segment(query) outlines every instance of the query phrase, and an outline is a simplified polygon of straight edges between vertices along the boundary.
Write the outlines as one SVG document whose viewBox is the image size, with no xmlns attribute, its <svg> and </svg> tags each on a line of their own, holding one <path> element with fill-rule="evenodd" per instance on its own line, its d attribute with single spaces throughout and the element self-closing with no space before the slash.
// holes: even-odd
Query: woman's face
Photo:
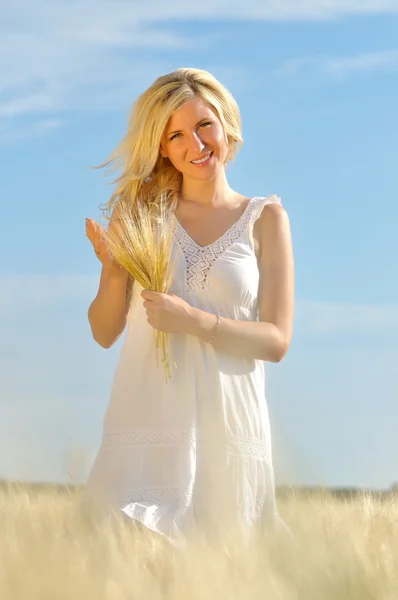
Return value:
<svg viewBox="0 0 398 600">
<path fill-rule="evenodd" d="M 196 97 L 186 102 L 170 119 L 162 137 L 160 152 L 163 157 L 168 157 L 173 166 L 186 177 L 204 180 L 213 179 L 223 167 L 228 155 L 228 146 L 222 125 L 218 117 L 211 107 L 201 99 Z"/>
</svg>

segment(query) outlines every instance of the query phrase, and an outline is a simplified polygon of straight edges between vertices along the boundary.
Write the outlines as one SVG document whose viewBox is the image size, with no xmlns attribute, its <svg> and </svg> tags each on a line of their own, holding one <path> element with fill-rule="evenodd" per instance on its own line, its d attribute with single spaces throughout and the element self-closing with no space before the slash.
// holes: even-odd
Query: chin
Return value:
<svg viewBox="0 0 398 600">
<path fill-rule="evenodd" d="M 186 174 L 187 178 L 199 181 L 211 181 L 215 179 L 219 176 L 220 172 L 220 170 L 214 170 L 214 171 L 206 173 L 202 173 Z"/>
<path fill-rule="evenodd" d="M 200 180 L 211 180 L 219 176 L 219 174 L 224 170 L 224 166 L 219 163 L 206 168 L 200 169 L 193 168 L 185 171 L 184 175 L 190 178 Z"/>
</svg>

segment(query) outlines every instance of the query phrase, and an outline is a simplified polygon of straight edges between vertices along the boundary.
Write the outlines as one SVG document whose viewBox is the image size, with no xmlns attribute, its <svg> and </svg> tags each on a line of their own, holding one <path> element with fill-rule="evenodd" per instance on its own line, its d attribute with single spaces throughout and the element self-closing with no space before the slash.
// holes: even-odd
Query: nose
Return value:
<svg viewBox="0 0 398 600">
<path fill-rule="evenodd" d="M 190 148 L 192 152 L 197 154 L 201 152 L 205 146 L 202 139 L 197 131 L 194 131 L 190 139 Z"/>
</svg>

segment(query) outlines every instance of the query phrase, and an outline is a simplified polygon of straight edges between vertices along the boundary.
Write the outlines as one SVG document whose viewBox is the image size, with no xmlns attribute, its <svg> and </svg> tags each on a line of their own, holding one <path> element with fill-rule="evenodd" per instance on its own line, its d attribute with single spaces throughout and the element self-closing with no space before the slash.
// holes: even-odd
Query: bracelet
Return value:
<svg viewBox="0 0 398 600">
<path fill-rule="evenodd" d="M 213 329 L 212 333 L 210 337 L 207 341 L 207 343 L 212 344 L 215 338 L 219 328 L 220 322 L 220 316 L 217 315 L 217 321 Z"/>
</svg>

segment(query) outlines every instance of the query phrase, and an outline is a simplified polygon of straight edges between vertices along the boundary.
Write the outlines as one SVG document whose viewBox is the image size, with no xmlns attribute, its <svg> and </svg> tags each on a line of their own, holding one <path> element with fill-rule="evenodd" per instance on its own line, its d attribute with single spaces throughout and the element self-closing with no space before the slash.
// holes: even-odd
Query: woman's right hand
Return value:
<svg viewBox="0 0 398 600">
<path fill-rule="evenodd" d="M 86 235 L 93 247 L 95 254 L 102 264 L 105 270 L 112 274 L 123 276 L 127 276 L 127 271 L 116 261 L 112 257 L 109 251 L 107 242 L 104 234 L 105 234 L 103 227 L 90 218 L 86 218 Z"/>
</svg>

